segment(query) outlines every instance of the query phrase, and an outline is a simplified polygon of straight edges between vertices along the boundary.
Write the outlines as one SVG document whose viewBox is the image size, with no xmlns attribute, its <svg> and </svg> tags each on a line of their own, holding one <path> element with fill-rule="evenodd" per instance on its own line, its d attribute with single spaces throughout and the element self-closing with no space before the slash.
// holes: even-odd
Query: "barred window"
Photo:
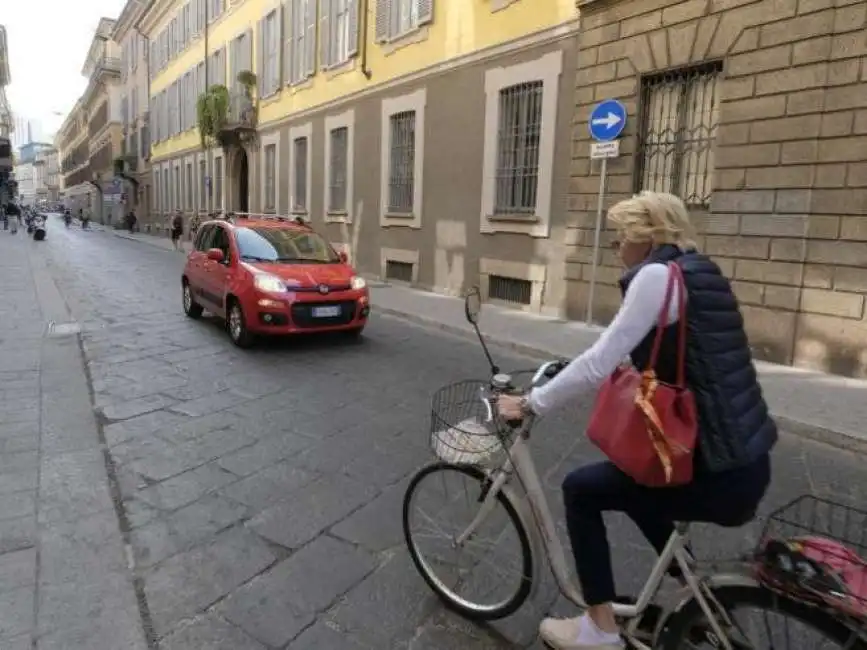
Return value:
<svg viewBox="0 0 867 650">
<path fill-rule="evenodd" d="M 537 198 L 543 89 L 543 81 L 533 81 L 505 88 L 499 93 L 499 116 L 497 136 L 497 157 L 494 214 L 531 214 L 535 212 Z"/>
<path fill-rule="evenodd" d="M 390 116 L 390 149 L 388 213 L 411 213 L 414 205 L 414 184 L 416 111 L 404 111 Z"/>
<path fill-rule="evenodd" d="M 215 208 L 218 211 L 223 210 L 223 194 L 222 190 L 223 186 L 223 161 L 222 156 L 214 159 L 213 171 L 214 171 L 212 180 L 213 186 L 213 200 Z"/>
<path fill-rule="evenodd" d="M 206 160 L 199 160 L 199 210 L 207 210 L 206 178 L 207 176 L 206 167 Z"/>
<path fill-rule="evenodd" d="M 276 144 L 270 144 L 265 147 L 264 154 L 265 159 L 264 170 L 264 211 L 272 213 L 276 211 Z"/>
<path fill-rule="evenodd" d="M 190 210 L 194 209 L 194 199 L 193 176 L 193 166 L 191 162 L 186 164 L 185 191 L 185 209 Z"/>
<path fill-rule="evenodd" d="M 636 188 L 677 194 L 690 206 L 709 206 L 714 168 L 713 148 L 719 122 L 720 100 L 721 64 L 712 64 L 683 69 L 642 78 L 641 100 L 642 104 L 636 174 Z"/>
<path fill-rule="evenodd" d="M 339 127 L 330 131 L 330 174 L 329 201 L 328 212 L 345 212 L 347 208 L 347 183 L 348 161 L 348 141 L 349 131 L 347 127 Z"/>
<path fill-rule="evenodd" d="M 293 143 L 294 175 L 294 196 L 292 209 L 296 211 L 302 211 L 307 210 L 307 171 L 308 149 L 308 141 L 307 137 L 300 137 L 295 139 Z"/>
</svg>

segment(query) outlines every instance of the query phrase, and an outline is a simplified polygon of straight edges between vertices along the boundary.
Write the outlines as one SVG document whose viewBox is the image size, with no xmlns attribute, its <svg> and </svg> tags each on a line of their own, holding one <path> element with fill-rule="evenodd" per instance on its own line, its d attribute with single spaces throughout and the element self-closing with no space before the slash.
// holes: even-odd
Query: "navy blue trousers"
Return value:
<svg viewBox="0 0 867 650">
<path fill-rule="evenodd" d="M 616 595 L 608 541 L 602 512 L 620 512 L 626 514 L 638 527 L 657 552 L 661 552 L 674 529 L 675 522 L 704 522 L 727 526 L 739 526 L 749 521 L 767 489 L 771 473 L 769 456 L 765 455 L 750 465 L 730 471 L 714 473 L 699 470 L 689 485 L 666 488 L 650 488 L 639 485 L 608 461 L 581 467 L 568 474 L 562 485 L 568 531 L 580 583 L 588 605 L 597 605 L 613 601 Z"/>
</svg>

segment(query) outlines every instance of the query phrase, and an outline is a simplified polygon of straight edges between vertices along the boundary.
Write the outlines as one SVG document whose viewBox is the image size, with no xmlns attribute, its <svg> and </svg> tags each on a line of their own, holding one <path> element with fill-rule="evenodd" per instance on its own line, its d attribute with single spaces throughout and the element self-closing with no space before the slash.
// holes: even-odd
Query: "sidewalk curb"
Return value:
<svg viewBox="0 0 867 650">
<path fill-rule="evenodd" d="M 802 438 L 825 444 L 839 449 L 867 455 L 867 441 L 847 432 L 837 431 L 815 424 L 794 419 L 787 416 L 771 412 L 783 435 L 787 433 Z M 471 330 L 444 323 L 393 308 L 383 307 L 373 303 L 376 312 L 404 320 L 425 327 L 442 331 L 475 341 L 477 335 Z M 523 354 L 541 359 L 558 358 L 547 350 L 517 342 L 506 338 L 485 334 L 486 342 Z"/>
<path fill-rule="evenodd" d="M 164 246 L 159 243 L 161 240 L 171 241 L 165 238 L 145 233 L 142 237 L 131 236 L 128 232 L 123 232 L 115 231 L 111 233 L 116 237 L 127 240 L 141 243 L 170 252 L 176 252 L 172 249 Z M 185 253 L 189 252 L 185 242 L 183 252 Z"/>
</svg>

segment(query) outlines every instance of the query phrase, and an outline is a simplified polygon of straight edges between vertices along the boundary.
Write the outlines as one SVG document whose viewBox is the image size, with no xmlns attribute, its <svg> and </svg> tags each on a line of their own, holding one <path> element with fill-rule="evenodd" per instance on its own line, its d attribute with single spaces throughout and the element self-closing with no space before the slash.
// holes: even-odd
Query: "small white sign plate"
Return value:
<svg viewBox="0 0 867 650">
<path fill-rule="evenodd" d="M 610 140 L 612 141 L 598 142 L 591 143 L 590 158 L 594 159 L 615 158 L 619 156 L 620 142 L 619 140 Z"/>
</svg>

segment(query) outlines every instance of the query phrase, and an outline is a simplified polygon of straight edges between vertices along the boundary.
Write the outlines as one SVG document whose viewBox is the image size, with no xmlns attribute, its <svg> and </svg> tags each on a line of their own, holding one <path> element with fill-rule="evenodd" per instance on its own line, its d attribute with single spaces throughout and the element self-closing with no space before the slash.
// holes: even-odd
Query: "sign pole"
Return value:
<svg viewBox="0 0 867 650">
<path fill-rule="evenodd" d="M 597 271 L 599 263 L 600 243 L 603 216 L 604 200 L 607 175 L 607 158 L 601 158 L 600 181 L 597 202 L 597 208 L 594 237 L 593 253 L 586 314 L 586 323 L 589 327 L 593 325 L 593 308 Z"/>
<path fill-rule="evenodd" d="M 626 125 L 627 114 L 625 106 L 616 99 L 606 99 L 592 107 L 588 120 L 588 130 L 593 141 L 590 148 L 590 160 L 601 160 L 599 190 L 598 195 L 592 260 L 586 314 L 586 325 L 593 326 L 593 308 L 600 252 L 600 245 L 607 177 L 607 159 L 619 157 L 620 147 L 619 138 Z"/>
</svg>

